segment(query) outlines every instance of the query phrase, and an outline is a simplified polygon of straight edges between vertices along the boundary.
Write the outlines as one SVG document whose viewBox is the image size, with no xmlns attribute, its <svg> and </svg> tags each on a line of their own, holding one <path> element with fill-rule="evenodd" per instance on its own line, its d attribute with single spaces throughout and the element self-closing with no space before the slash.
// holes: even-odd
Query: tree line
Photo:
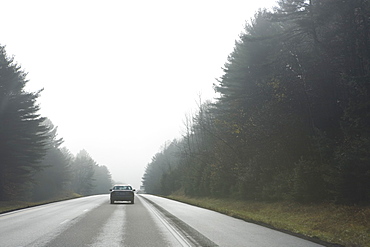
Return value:
<svg viewBox="0 0 370 247">
<path fill-rule="evenodd" d="M 304 203 L 329 201 L 339 203 L 370 203 L 370 16 L 370 2 L 366 0 L 280 0 L 277 7 L 272 10 L 259 10 L 251 21 L 247 23 L 224 67 L 224 73 L 214 87 L 219 96 L 214 102 L 202 102 L 195 116 L 187 117 L 185 123 L 186 130 L 183 136 L 167 144 L 162 151 L 156 154 L 147 166 L 143 179 L 146 192 L 165 195 L 180 191 L 190 196 L 207 196 L 269 201 L 292 200 Z"/>
<path fill-rule="evenodd" d="M 72 155 L 67 148 L 61 146 L 63 142 L 63 138 L 58 138 L 57 129 L 50 120 L 39 114 L 40 107 L 36 102 L 42 91 L 34 92 L 27 92 L 25 88 L 27 81 L 26 74 L 15 61 L 13 57 L 8 57 L 4 46 L 0 46 L 0 201 L 17 200 L 25 201 L 30 200 L 36 201 L 56 198 L 66 192 L 84 195 L 107 193 L 112 184 L 111 174 L 106 166 L 97 164 L 85 150 L 80 151 L 76 156 Z"/>
</svg>

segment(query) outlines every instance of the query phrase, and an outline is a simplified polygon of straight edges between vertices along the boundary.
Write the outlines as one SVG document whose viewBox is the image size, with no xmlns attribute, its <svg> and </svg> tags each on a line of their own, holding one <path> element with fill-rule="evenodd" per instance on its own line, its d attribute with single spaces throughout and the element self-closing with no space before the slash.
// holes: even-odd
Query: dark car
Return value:
<svg viewBox="0 0 370 247">
<path fill-rule="evenodd" d="M 134 193 L 135 189 L 131 188 L 133 187 L 129 185 L 115 185 L 111 190 L 110 188 L 111 193 L 110 194 L 110 203 L 112 204 L 116 201 L 130 201 L 132 205 L 133 203 L 134 205 Z"/>
</svg>

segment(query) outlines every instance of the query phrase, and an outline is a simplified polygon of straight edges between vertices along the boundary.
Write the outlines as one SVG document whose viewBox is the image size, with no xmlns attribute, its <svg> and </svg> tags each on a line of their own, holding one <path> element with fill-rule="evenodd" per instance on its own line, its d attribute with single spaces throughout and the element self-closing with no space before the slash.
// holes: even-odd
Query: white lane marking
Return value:
<svg viewBox="0 0 370 247">
<path fill-rule="evenodd" d="M 61 225 L 66 223 L 70 220 L 69 219 L 65 220 L 64 221 L 59 224 Z"/>
<path fill-rule="evenodd" d="M 91 209 L 87 209 L 83 210 L 83 212 L 86 212 L 90 210 Z"/>
<path fill-rule="evenodd" d="M 141 201 L 159 220 L 168 230 L 174 237 L 179 243 L 181 246 L 186 247 L 191 247 L 192 245 L 187 241 L 185 237 L 182 236 L 165 218 L 166 217 L 163 217 L 159 210 L 158 210 L 152 205 L 145 200 L 141 200 Z"/>
<path fill-rule="evenodd" d="M 124 225 L 126 220 L 125 213 L 125 208 L 127 207 L 118 207 L 120 206 L 116 207 L 114 211 L 106 223 L 103 227 L 101 231 L 98 235 L 95 242 L 90 246 L 93 247 L 109 246 L 112 247 L 121 247 L 122 245 L 123 239 Z"/>
</svg>

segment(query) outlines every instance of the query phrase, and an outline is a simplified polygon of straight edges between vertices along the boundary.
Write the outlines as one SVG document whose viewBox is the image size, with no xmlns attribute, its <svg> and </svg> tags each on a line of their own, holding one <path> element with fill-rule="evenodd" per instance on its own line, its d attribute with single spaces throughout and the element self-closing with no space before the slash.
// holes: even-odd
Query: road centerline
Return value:
<svg viewBox="0 0 370 247">
<path fill-rule="evenodd" d="M 149 199 L 144 197 L 140 197 L 158 211 L 161 216 L 171 227 L 171 228 L 176 229 L 173 233 L 181 235 L 181 239 L 186 239 L 186 244 L 188 244 L 184 246 L 211 246 L 215 247 L 218 246 L 217 244 L 212 241 L 192 227 L 175 216 L 166 210 Z"/>
<path fill-rule="evenodd" d="M 159 220 L 168 230 L 174 237 L 179 243 L 180 245 L 184 247 L 189 246 L 194 246 L 189 242 L 187 241 L 185 237 L 170 224 L 166 219 L 163 214 L 150 203 L 147 202 L 145 198 L 142 201 L 143 203 Z"/>
</svg>

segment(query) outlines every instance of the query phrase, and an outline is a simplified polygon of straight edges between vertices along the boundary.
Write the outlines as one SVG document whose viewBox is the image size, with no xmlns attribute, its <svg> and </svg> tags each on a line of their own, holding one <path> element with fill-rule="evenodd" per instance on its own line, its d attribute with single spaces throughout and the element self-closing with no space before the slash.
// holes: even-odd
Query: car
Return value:
<svg viewBox="0 0 370 247">
<path fill-rule="evenodd" d="M 113 204 L 114 204 L 115 201 L 130 201 L 131 204 L 134 204 L 134 195 L 135 189 L 131 188 L 133 187 L 129 185 L 116 185 L 111 189 L 110 190 L 110 203 Z"/>
</svg>

